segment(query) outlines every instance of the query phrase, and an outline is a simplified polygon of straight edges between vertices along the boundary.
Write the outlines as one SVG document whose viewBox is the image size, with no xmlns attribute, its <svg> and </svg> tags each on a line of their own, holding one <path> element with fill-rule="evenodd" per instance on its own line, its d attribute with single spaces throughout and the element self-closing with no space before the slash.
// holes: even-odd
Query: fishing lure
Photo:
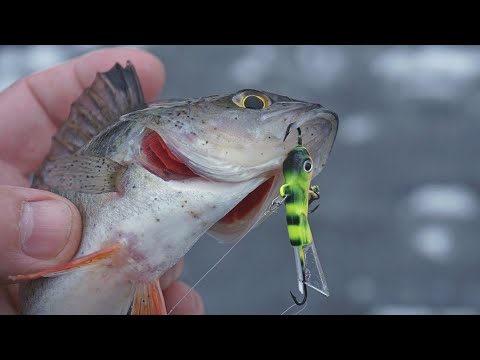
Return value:
<svg viewBox="0 0 480 360">
<path fill-rule="evenodd" d="M 309 213 L 309 205 L 314 201 L 319 199 L 319 189 L 317 185 L 311 185 L 311 181 L 313 176 L 313 161 L 309 152 L 302 144 L 301 130 L 297 127 L 298 135 L 298 144 L 288 154 L 283 164 L 283 172 L 285 183 L 280 188 L 280 195 L 283 201 L 286 205 L 286 217 L 290 242 L 294 249 L 296 267 L 299 290 L 304 297 L 302 301 L 298 301 L 291 291 L 290 293 L 295 303 L 300 306 L 306 302 L 307 298 L 307 285 L 327 296 L 329 295 L 327 286 L 324 274 L 319 262 L 314 243 L 312 234 L 308 220 L 308 214 L 316 210 L 318 205 Z M 316 286 L 310 280 L 312 274 L 307 261 L 307 252 L 312 252 L 314 267 L 317 271 L 317 277 L 320 283 Z M 284 140 L 285 141 L 293 124 L 290 124 L 287 129 Z"/>
<path fill-rule="evenodd" d="M 274 199 L 268 209 L 263 214 L 263 218 L 273 213 L 285 202 L 286 206 L 288 230 L 291 243 L 294 250 L 299 291 L 305 296 L 300 303 L 290 291 L 295 304 L 299 306 L 305 304 L 307 297 L 307 286 L 329 297 L 329 291 L 323 271 L 321 267 L 308 221 L 308 215 L 314 212 L 318 208 L 318 204 L 310 213 L 308 209 L 312 202 L 319 199 L 319 186 L 310 184 L 313 176 L 313 160 L 307 149 L 302 144 L 301 131 L 298 127 L 298 144 L 288 153 L 283 165 L 283 174 L 286 182 L 280 188 L 280 195 Z M 241 241 L 237 241 L 192 287 L 174 306 L 170 311 L 170 314 L 208 274 L 220 264 L 223 260 Z M 293 124 L 288 126 L 283 142 L 285 141 Z M 288 313 L 290 307 L 281 314 Z"/>
</svg>

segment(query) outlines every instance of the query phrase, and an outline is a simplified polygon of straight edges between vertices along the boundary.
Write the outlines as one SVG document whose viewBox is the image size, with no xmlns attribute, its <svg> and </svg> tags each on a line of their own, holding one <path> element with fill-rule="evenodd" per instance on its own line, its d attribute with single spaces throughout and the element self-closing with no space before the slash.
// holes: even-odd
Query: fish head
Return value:
<svg viewBox="0 0 480 360">
<path fill-rule="evenodd" d="M 307 149 L 313 160 L 313 176 L 319 175 L 325 165 L 332 148 L 338 128 L 338 116 L 321 105 L 297 100 L 284 96 L 252 89 L 245 89 L 230 95 L 209 97 L 184 101 L 170 101 L 157 103 L 142 111 L 148 113 L 148 128 L 161 137 L 165 150 L 169 154 L 167 162 L 173 159 L 183 166 L 183 175 L 192 175 L 201 177 L 203 181 L 235 183 L 249 181 L 253 179 L 262 179 L 262 183 L 254 190 L 244 195 L 243 199 L 210 229 L 209 234 L 222 241 L 236 241 L 267 216 L 266 212 L 271 202 L 278 194 L 279 188 L 283 182 L 282 166 L 288 154 L 297 144 L 297 139 L 293 136 L 285 138 L 286 131 L 290 124 L 301 128 L 303 145 Z"/>
</svg>

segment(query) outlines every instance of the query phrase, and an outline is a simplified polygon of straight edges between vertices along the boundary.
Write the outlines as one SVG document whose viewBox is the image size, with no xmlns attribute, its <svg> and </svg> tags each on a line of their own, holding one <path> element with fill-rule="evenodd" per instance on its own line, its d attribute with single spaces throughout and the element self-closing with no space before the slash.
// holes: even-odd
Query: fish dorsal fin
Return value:
<svg viewBox="0 0 480 360">
<path fill-rule="evenodd" d="M 118 121 L 121 116 L 130 112 L 142 109 L 146 107 L 142 90 L 136 71 L 132 63 L 128 61 L 125 68 L 117 63 L 108 71 L 103 73 L 98 73 L 94 81 L 72 105 L 68 119 L 53 138 L 52 147 L 49 156 L 49 160 L 75 153 L 95 136 L 107 127 Z"/>
</svg>

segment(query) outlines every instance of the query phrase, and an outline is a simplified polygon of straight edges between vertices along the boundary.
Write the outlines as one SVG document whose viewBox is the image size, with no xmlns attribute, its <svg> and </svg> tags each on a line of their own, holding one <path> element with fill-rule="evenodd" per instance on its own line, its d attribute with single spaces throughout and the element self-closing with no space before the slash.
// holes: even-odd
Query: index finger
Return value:
<svg viewBox="0 0 480 360">
<path fill-rule="evenodd" d="M 91 84 L 95 77 L 97 72 L 104 72 L 108 70 L 118 61 L 123 67 L 129 59 L 135 67 L 147 102 L 154 100 L 164 83 L 164 69 L 162 63 L 153 55 L 141 50 L 116 48 L 114 49 L 105 49 L 93 52 L 52 68 L 32 75 L 22 79 L 4 91 L 0 95 L 0 159 L 15 167 L 24 174 L 31 172 L 39 166 L 48 152 L 51 144 L 51 138 L 59 127 L 68 116 L 71 104 L 80 96 L 83 90 Z"/>
</svg>

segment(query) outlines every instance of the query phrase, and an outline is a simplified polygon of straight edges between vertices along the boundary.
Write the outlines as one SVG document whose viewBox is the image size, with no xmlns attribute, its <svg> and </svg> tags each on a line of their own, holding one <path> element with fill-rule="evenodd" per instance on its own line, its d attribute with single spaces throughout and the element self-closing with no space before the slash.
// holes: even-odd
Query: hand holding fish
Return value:
<svg viewBox="0 0 480 360">
<path fill-rule="evenodd" d="M 66 263 L 74 256 L 81 238 L 81 219 L 77 208 L 68 200 L 58 195 L 45 191 L 29 188 L 28 174 L 32 173 L 42 163 L 50 148 L 51 138 L 69 113 L 71 104 L 92 81 L 98 71 L 107 71 L 116 62 L 134 61 L 147 100 L 153 100 L 163 84 L 164 78 L 163 66 L 156 58 L 139 50 L 129 49 L 112 49 L 94 52 L 48 70 L 34 74 L 19 81 L 0 94 L 0 206 L 2 213 L 0 220 L 0 280 L 6 279 L 8 275 L 29 273 L 42 270 Z M 184 283 L 175 282 L 181 272 L 181 262 L 164 274 L 160 282 L 167 310 L 175 305 L 189 289 Z M 0 314 L 18 314 L 17 285 L 0 286 Z M 193 291 L 189 295 L 189 301 L 185 301 L 176 309 L 175 313 L 198 314 L 203 313 L 203 304 L 198 294 Z"/>
</svg>

